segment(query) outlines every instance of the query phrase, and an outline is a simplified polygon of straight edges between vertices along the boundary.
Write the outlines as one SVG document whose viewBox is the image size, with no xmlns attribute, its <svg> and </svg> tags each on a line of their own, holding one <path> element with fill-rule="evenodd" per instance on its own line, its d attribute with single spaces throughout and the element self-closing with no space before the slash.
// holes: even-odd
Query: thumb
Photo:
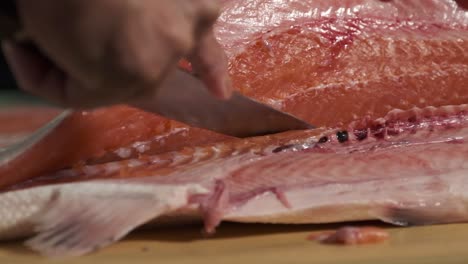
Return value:
<svg viewBox="0 0 468 264">
<path fill-rule="evenodd" d="M 190 57 L 192 64 L 193 70 L 202 81 L 210 92 L 219 98 L 226 99 L 230 97 L 232 92 L 232 87 L 228 71 L 228 61 L 225 53 L 212 32 L 207 32 L 200 40 L 199 44 L 192 55 Z"/>
</svg>

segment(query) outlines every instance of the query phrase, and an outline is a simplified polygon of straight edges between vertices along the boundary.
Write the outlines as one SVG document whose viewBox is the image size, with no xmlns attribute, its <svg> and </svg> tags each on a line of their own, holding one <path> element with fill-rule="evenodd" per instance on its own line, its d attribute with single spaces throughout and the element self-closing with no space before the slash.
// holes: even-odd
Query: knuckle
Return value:
<svg viewBox="0 0 468 264">
<path fill-rule="evenodd" d="M 123 89 L 129 94 L 140 88 L 144 84 L 153 84 L 159 82 L 160 78 L 168 64 L 170 64 L 170 59 L 172 51 L 168 49 L 169 45 L 165 45 L 161 42 L 157 40 L 150 40 L 143 38 L 136 38 L 124 33 L 118 36 L 117 39 L 111 42 L 111 47 L 108 51 L 107 59 L 102 69 L 101 80 L 103 82 L 111 83 L 118 87 L 125 87 L 129 89 Z M 172 47 L 176 45 L 174 43 Z"/>
<path fill-rule="evenodd" d="M 203 35 L 208 31 L 210 31 L 217 20 L 220 14 L 220 7 L 218 1 L 208 0 L 200 0 L 195 2 L 197 3 L 196 9 L 197 7 L 196 15 L 194 23 L 195 36 L 198 38 Z"/>
<path fill-rule="evenodd" d="M 191 29 L 188 23 L 183 23 L 179 26 L 170 26 L 165 28 L 163 34 L 165 37 L 167 43 L 174 51 L 178 55 L 185 55 L 193 49 L 194 43 L 193 34 L 191 33 Z"/>
</svg>

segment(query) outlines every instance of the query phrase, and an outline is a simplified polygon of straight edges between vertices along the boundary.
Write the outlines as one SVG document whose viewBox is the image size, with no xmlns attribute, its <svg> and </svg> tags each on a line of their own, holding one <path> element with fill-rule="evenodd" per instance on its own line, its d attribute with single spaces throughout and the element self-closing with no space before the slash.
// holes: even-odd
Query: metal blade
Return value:
<svg viewBox="0 0 468 264">
<path fill-rule="evenodd" d="M 224 134 L 239 137 L 244 137 L 257 136 L 281 132 L 291 130 L 301 130 L 314 128 L 312 125 L 289 114 L 285 113 L 236 93 L 228 100 L 221 100 L 216 98 L 210 94 L 200 80 L 187 73 L 178 70 L 166 80 L 156 94 L 135 105 L 138 107 L 187 124 L 193 126 L 218 132 Z"/>
</svg>

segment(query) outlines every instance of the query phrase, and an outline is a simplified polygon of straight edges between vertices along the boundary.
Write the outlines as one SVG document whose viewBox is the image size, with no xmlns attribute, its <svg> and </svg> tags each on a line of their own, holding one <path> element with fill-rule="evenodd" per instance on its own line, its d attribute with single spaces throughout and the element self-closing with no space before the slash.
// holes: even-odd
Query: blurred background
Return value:
<svg viewBox="0 0 468 264">
<path fill-rule="evenodd" d="M 0 51 L 0 89 L 1 91 L 10 90 L 16 89 L 16 84 L 13 77 L 12 76 L 11 72 L 9 70 L 8 66 L 5 61 L 2 53 Z"/>
</svg>

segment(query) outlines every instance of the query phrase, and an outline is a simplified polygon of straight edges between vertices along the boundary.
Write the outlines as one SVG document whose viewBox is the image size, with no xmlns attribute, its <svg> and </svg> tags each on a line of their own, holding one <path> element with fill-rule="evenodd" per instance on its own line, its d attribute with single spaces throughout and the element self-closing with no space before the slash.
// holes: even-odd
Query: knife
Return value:
<svg viewBox="0 0 468 264">
<path fill-rule="evenodd" d="M 253 100 L 235 91 L 231 98 L 227 100 L 223 100 L 216 98 L 208 92 L 203 83 L 198 79 L 192 75 L 181 70 L 177 70 L 168 76 L 155 93 L 142 101 L 138 102 L 137 106 L 147 111 L 153 112 L 161 115 L 193 126 L 202 128 L 237 137 L 247 137 L 264 135 L 291 130 L 313 129 L 314 127 L 306 122 L 290 114 L 280 111 L 269 106 Z"/>
<path fill-rule="evenodd" d="M 209 93 L 201 81 L 192 75 L 181 70 L 177 70 L 168 76 L 153 95 L 137 102 L 134 106 L 192 126 L 201 128 L 236 137 L 245 137 L 258 136 L 292 130 L 312 129 L 314 127 L 306 122 L 288 114 L 253 100 L 236 92 L 227 100 L 221 100 L 216 98 Z M 10 0 L 3 0 L 0 4 L 0 26 L 0 38 L 7 38 L 14 39 L 21 31 L 15 3 Z M 24 35 L 21 40 L 24 41 Z"/>
</svg>

